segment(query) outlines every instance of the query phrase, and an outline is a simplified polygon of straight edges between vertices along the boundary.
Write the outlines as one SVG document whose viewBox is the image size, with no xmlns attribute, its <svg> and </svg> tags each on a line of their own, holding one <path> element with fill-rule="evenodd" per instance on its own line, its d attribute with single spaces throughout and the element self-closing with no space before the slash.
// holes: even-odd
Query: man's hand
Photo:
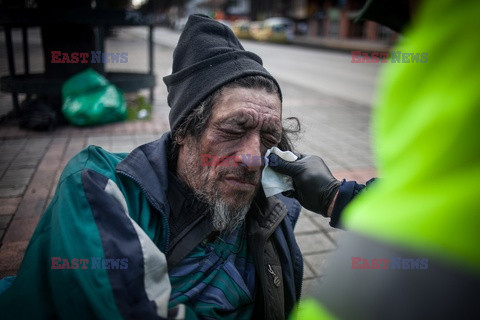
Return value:
<svg viewBox="0 0 480 320">
<path fill-rule="evenodd" d="M 280 173 L 288 175 L 292 177 L 295 189 L 293 196 L 307 209 L 325 216 L 330 216 L 333 206 L 333 201 L 340 187 L 340 183 L 331 173 L 329 169 L 320 157 L 311 155 L 305 156 L 300 156 L 295 162 L 289 162 L 282 159 L 273 153 L 270 157 L 270 162 L 278 165 L 270 167 Z"/>
</svg>

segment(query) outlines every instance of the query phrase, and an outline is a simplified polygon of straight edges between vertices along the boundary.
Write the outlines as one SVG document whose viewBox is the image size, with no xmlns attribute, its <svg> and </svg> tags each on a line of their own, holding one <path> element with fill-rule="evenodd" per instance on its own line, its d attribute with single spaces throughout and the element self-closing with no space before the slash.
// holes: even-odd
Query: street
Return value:
<svg viewBox="0 0 480 320">
<path fill-rule="evenodd" d="M 351 63 L 351 54 L 346 52 L 340 52 L 321 50 L 285 44 L 277 44 L 240 39 L 244 48 L 257 54 L 262 58 L 265 66 L 277 79 L 330 96 L 349 100 L 360 104 L 371 105 L 378 72 L 379 64 L 357 64 Z M 155 43 L 166 49 L 175 47 L 179 37 L 179 32 L 164 28 L 156 28 L 154 34 Z M 146 29 L 138 27 L 121 30 L 124 32 L 146 38 Z"/>
</svg>

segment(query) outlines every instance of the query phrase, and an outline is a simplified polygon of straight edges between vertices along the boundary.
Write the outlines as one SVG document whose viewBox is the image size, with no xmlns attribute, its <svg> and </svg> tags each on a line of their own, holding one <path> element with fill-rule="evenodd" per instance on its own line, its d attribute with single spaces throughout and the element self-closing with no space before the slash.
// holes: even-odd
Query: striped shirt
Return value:
<svg viewBox="0 0 480 320">
<path fill-rule="evenodd" d="M 254 310 L 255 271 L 252 257 L 248 253 L 245 226 L 239 228 L 226 237 L 219 236 L 212 242 L 201 242 L 194 250 L 169 272 L 172 289 L 169 308 L 181 303 L 191 308 L 200 319 L 250 319 Z"/>
</svg>

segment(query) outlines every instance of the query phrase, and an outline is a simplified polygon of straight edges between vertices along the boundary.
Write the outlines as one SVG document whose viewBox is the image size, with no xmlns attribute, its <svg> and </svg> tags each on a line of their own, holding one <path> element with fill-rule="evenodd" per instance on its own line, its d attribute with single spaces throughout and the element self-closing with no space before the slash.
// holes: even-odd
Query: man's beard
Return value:
<svg viewBox="0 0 480 320">
<path fill-rule="evenodd" d="M 209 205 L 212 211 L 212 224 L 215 230 L 225 234 L 233 232 L 238 226 L 242 224 L 258 189 L 258 186 L 252 194 L 247 194 L 243 192 L 236 192 L 233 203 L 229 203 L 223 198 L 219 188 L 220 181 L 227 175 L 234 175 L 243 181 L 253 183 L 258 185 L 260 172 L 253 172 L 240 165 L 234 166 L 231 162 L 229 166 L 221 167 L 217 167 L 216 176 L 209 179 L 209 174 L 213 167 L 201 165 L 201 156 L 196 145 L 188 144 L 185 156 L 186 165 L 183 175 L 187 181 L 185 181 L 193 191 L 198 199 Z M 191 178 L 196 176 L 196 180 Z"/>
<path fill-rule="evenodd" d="M 217 197 L 214 201 L 213 205 L 212 222 L 214 229 L 223 233 L 228 234 L 234 231 L 238 226 L 242 224 L 248 211 L 249 211 L 250 205 L 234 207 L 229 206 L 228 204 L 219 197 Z"/>
</svg>

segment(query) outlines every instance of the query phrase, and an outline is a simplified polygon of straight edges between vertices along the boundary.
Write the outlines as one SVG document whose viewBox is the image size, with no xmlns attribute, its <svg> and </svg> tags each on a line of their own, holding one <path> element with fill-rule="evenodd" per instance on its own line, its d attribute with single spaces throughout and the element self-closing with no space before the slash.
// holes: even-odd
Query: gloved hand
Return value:
<svg viewBox="0 0 480 320">
<path fill-rule="evenodd" d="M 311 155 L 306 156 L 302 155 L 295 162 L 289 162 L 282 159 L 274 154 L 270 154 L 269 159 L 270 167 L 277 172 L 291 176 L 293 180 L 295 190 L 293 195 L 301 204 L 305 208 L 314 212 L 327 216 L 328 209 L 340 187 L 340 182 L 332 174 L 324 162 L 320 157 Z"/>
</svg>

